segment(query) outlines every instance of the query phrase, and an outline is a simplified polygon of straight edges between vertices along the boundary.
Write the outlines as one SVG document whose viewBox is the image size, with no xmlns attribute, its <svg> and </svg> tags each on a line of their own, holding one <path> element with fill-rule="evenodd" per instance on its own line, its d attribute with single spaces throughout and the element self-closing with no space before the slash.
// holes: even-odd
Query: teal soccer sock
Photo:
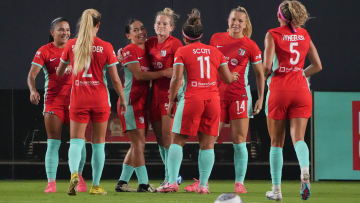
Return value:
<svg viewBox="0 0 360 203">
<path fill-rule="evenodd" d="M 93 184 L 94 186 L 98 186 L 101 178 L 105 160 L 105 143 L 101 143 L 97 144 L 92 144 L 92 157 L 91 161 L 92 169 L 92 174 Z"/>
<path fill-rule="evenodd" d="M 138 184 L 148 184 L 149 182 L 147 170 L 145 165 L 137 167 L 136 166 L 135 170 L 138 180 Z"/>
<path fill-rule="evenodd" d="M 57 169 L 58 167 L 59 157 L 58 153 L 61 142 L 60 140 L 56 139 L 48 139 L 47 142 L 47 148 L 45 158 L 45 166 L 47 177 L 49 182 L 54 181 L 55 181 L 56 177 Z"/>
<path fill-rule="evenodd" d="M 180 168 L 183 156 L 183 147 L 179 145 L 175 144 L 171 144 L 169 150 L 167 160 L 167 164 L 169 179 L 168 183 L 172 184 L 176 183 Z"/>
<path fill-rule="evenodd" d="M 248 152 L 246 146 L 246 142 L 242 142 L 244 143 L 237 144 L 233 144 L 234 150 L 234 159 L 235 177 L 235 182 L 239 182 L 243 184 L 245 177 L 247 169 L 248 161 Z"/>
<path fill-rule="evenodd" d="M 166 149 L 164 146 L 165 156 L 165 181 L 169 182 L 169 176 L 168 171 L 167 162 L 169 150 L 170 149 Z"/>
<path fill-rule="evenodd" d="M 282 148 L 278 147 L 271 147 L 270 150 L 270 169 L 272 181 L 273 186 L 274 185 L 280 185 L 281 183 L 282 174 L 283 160 L 283 155 Z"/>
<path fill-rule="evenodd" d="M 134 167 L 130 165 L 124 164 L 123 162 L 122 168 L 121 177 L 120 175 L 119 181 L 124 181 L 128 183 L 134 171 Z"/>
<path fill-rule="evenodd" d="M 200 182 L 200 186 L 207 186 L 207 183 L 211 173 L 214 163 L 215 160 L 214 149 L 209 149 L 205 150 L 199 150 L 198 164 L 199 172 L 200 178 L 199 176 Z"/>
<path fill-rule="evenodd" d="M 305 167 L 309 167 L 309 150 L 307 144 L 303 141 L 300 141 L 296 142 L 295 146 L 294 146 L 299 163 L 300 167 L 301 168 Z"/>
<path fill-rule="evenodd" d="M 68 153 L 68 162 L 71 174 L 79 172 L 78 171 L 81 158 L 81 151 L 85 141 L 82 139 L 70 139 L 70 145 Z"/>
<path fill-rule="evenodd" d="M 87 156 L 86 151 L 86 142 L 84 142 L 84 145 L 81 152 L 81 159 L 79 164 L 79 168 L 78 170 L 79 174 L 82 174 L 86 161 L 86 154 Z"/>
</svg>

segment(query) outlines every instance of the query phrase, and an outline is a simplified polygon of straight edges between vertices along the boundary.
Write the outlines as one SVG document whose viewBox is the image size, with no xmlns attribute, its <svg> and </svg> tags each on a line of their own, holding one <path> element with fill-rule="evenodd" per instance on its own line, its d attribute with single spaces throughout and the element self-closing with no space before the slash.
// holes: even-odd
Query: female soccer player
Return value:
<svg viewBox="0 0 360 203">
<path fill-rule="evenodd" d="M 226 57 L 230 71 L 239 73 L 239 80 L 231 84 L 227 84 L 218 79 L 221 103 L 220 133 L 224 124 L 230 121 L 231 133 L 233 143 L 234 151 L 235 183 L 235 193 L 247 193 L 244 182 L 248 161 L 248 152 L 246 146 L 246 141 L 249 125 L 249 119 L 260 112 L 262 108 L 265 82 L 264 73 L 262 62 L 261 52 L 256 43 L 250 39 L 252 32 L 252 25 L 248 14 L 245 8 L 240 6 L 231 10 L 228 19 L 228 31 L 214 34 L 211 39 L 210 45 L 217 47 Z M 256 77 L 258 97 L 254 107 L 254 112 L 252 109 L 252 100 L 250 86 L 248 83 L 248 74 L 250 65 L 253 67 Z M 188 187 L 188 190 L 192 190 L 194 187 Z"/>
<path fill-rule="evenodd" d="M 146 41 L 146 51 L 150 57 L 152 68 L 153 66 L 153 71 L 157 71 L 172 68 L 174 60 L 174 56 L 177 49 L 183 45 L 180 40 L 172 36 L 171 33 L 175 27 L 175 20 L 178 16 L 170 8 L 166 8 L 156 13 L 154 28 L 157 35 L 150 38 Z M 168 92 L 170 84 L 170 78 L 164 77 L 152 81 L 152 99 L 150 113 L 150 118 L 152 126 L 158 142 L 160 155 L 165 166 L 165 178 L 161 186 L 168 183 L 168 171 L 166 166 L 166 162 L 170 145 L 172 141 L 172 137 L 170 133 L 171 119 L 167 114 L 167 107 L 169 103 Z"/>
<path fill-rule="evenodd" d="M 70 106 L 70 133 L 69 166 L 71 173 L 71 178 L 69 187 L 67 193 L 70 195 L 76 195 L 75 188 L 79 181 L 78 170 L 81 154 L 81 150 L 85 140 L 85 132 L 88 122 L 92 121 L 93 128 L 92 139 L 92 174 L 93 184 L 90 190 L 90 194 L 106 194 L 106 192 L 99 184 L 105 160 L 105 151 L 104 153 L 106 129 L 110 113 L 110 103 L 105 72 L 108 70 L 111 78 L 112 84 L 120 99 L 119 106 L 123 111 L 126 111 L 126 104 L 121 82 L 118 76 L 116 65 L 118 62 L 111 44 L 102 40 L 96 36 L 100 26 L 101 15 L 96 9 L 87 9 L 82 14 L 79 24 L 79 30 L 76 38 L 69 41 L 66 46 L 60 60 L 61 60 L 57 73 L 59 75 L 63 75 L 67 64 L 71 63 L 73 67 L 72 88 Z"/>
<path fill-rule="evenodd" d="M 159 192 L 174 192 L 178 191 L 178 186 L 176 180 L 180 167 L 183 153 L 182 150 L 188 136 L 199 136 L 200 147 L 198 163 L 200 178 L 200 184 L 196 191 L 200 194 L 209 194 L 207 184 L 214 162 L 214 143 L 218 135 L 220 116 L 220 102 L 217 84 L 217 74 L 219 73 L 221 77 L 225 82 L 230 83 L 238 79 L 238 73 L 231 73 L 228 68 L 225 58 L 222 53 L 214 47 L 206 45 L 200 42 L 203 35 L 203 29 L 200 17 L 200 13 L 197 9 L 193 9 L 182 29 L 183 37 L 186 46 L 179 48 L 175 55 L 174 64 L 174 70 L 170 85 L 168 115 L 173 117 L 175 99 L 177 95 L 178 102 L 173 124 L 172 131 L 175 135 L 173 143 L 170 147 L 167 161 L 167 165 L 169 173 L 169 184 L 159 189 Z"/>
<path fill-rule="evenodd" d="M 138 192 L 157 192 L 149 183 L 148 176 L 145 164 L 144 152 L 145 142 L 145 134 L 147 126 L 146 102 L 149 88 L 150 81 L 164 77 L 171 77 L 172 69 L 167 69 L 155 72 L 149 72 L 150 68 L 150 62 L 145 49 L 145 43 L 147 36 L 146 30 L 142 22 L 136 19 L 131 19 L 128 23 L 125 28 L 126 37 L 132 42 L 123 49 L 123 58 L 122 62 L 124 67 L 125 86 L 124 90 L 127 104 L 128 104 L 128 111 L 124 114 L 121 109 L 117 110 L 122 124 L 123 130 L 130 139 L 131 144 L 123 163 L 122 172 L 115 190 L 118 192 L 128 192 L 133 191 L 128 184 L 128 183 L 135 169 L 139 185 L 137 189 Z"/>
<path fill-rule="evenodd" d="M 311 115 L 312 111 L 312 99 L 307 80 L 306 78 L 311 76 L 322 70 L 321 62 L 317 51 L 306 29 L 302 28 L 308 18 L 308 14 L 306 8 L 299 1 L 285 1 L 279 5 L 277 16 L 280 23 L 280 27 L 269 30 L 265 38 L 264 64 L 265 72 L 270 74 L 267 80 L 268 90 L 266 104 L 267 125 L 271 140 L 270 157 L 270 169 L 272 180 L 272 191 L 266 192 L 266 198 L 274 200 L 282 200 L 281 187 L 281 181 L 283 161 L 282 149 L 284 144 L 286 123 L 286 120 L 290 120 L 290 132 L 300 166 L 301 170 L 301 184 L 300 197 L 305 200 L 310 197 L 309 166 L 309 151 L 304 139 L 308 119 Z M 311 64 L 303 71 L 306 54 L 309 57 Z"/>
<path fill-rule="evenodd" d="M 45 157 L 45 166 L 48 180 L 48 184 L 44 192 L 49 193 L 56 192 L 56 176 L 59 158 L 58 152 L 61 142 L 61 135 L 63 124 L 69 124 L 69 114 L 68 107 L 70 102 L 71 82 L 71 66 L 68 66 L 64 77 L 58 77 L 56 74 L 56 68 L 60 61 L 61 54 L 70 36 L 70 30 L 69 21 L 62 17 L 58 17 L 51 22 L 50 29 L 49 43 L 43 46 L 37 51 L 33 60 L 31 68 L 28 75 L 27 82 L 30 92 L 30 99 L 31 103 L 37 105 L 39 104 L 40 96 L 35 87 L 35 80 L 41 69 L 44 71 L 45 81 L 44 108 L 43 113 L 45 126 L 48 138 L 47 143 L 47 149 Z M 86 149 L 84 144 L 82 151 L 82 156 L 78 171 L 81 173 L 83 169 L 86 159 Z M 79 192 L 86 192 L 86 185 L 81 175 L 79 175 L 80 180 L 78 188 L 77 188 Z"/>
</svg>

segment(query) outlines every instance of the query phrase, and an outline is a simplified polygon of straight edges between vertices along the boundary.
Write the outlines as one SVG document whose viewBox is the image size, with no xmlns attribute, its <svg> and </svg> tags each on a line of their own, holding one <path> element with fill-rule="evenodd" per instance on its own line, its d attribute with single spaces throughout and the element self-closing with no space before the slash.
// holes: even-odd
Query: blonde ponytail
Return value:
<svg viewBox="0 0 360 203">
<path fill-rule="evenodd" d="M 79 24 L 79 30 L 77 36 L 77 40 L 74 49 L 74 61 L 73 74 L 77 75 L 77 73 L 81 72 L 85 67 L 85 66 L 89 65 L 92 57 L 92 49 L 93 41 L 95 36 L 94 27 L 100 22 L 101 16 L 101 15 L 97 10 L 93 9 L 86 9 L 82 14 Z"/>
</svg>

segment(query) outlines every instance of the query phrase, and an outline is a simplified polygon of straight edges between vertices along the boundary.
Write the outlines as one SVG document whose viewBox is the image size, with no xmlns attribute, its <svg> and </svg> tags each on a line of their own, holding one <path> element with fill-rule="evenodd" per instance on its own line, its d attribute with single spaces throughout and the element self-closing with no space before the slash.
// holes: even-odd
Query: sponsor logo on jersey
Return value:
<svg viewBox="0 0 360 203">
<path fill-rule="evenodd" d="M 303 71 L 302 70 L 302 68 L 298 67 L 289 67 L 291 68 L 287 67 L 279 67 L 278 71 L 282 73 L 295 72 Z"/>
<path fill-rule="evenodd" d="M 144 58 L 143 57 L 139 57 L 136 59 L 140 60 Z"/>
<path fill-rule="evenodd" d="M 194 87 L 203 87 L 201 88 L 215 86 L 217 84 L 214 80 L 214 82 L 208 82 L 204 83 L 195 81 L 191 81 L 191 86 Z"/>
<path fill-rule="evenodd" d="M 165 57 L 167 52 L 165 51 L 167 50 L 161 50 L 160 55 L 163 57 Z"/>
<path fill-rule="evenodd" d="M 57 59 L 55 58 L 51 58 L 50 61 L 51 62 Z"/>
<path fill-rule="evenodd" d="M 246 52 L 246 50 L 241 48 L 239 48 L 238 53 L 240 56 L 244 56 Z"/>
<path fill-rule="evenodd" d="M 256 56 L 255 59 L 261 59 L 262 58 L 261 54 L 260 54 Z"/>
<path fill-rule="evenodd" d="M 98 81 L 83 81 L 75 80 L 75 86 L 96 86 L 100 84 L 100 82 Z"/>
<path fill-rule="evenodd" d="M 224 46 L 218 45 L 216 45 L 216 48 L 220 48 Z"/>
<path fill-rule="evenodd" d="M 154 66 L 158 69 L 162 69 L 163 68 L 163 64 L 161 62 L 157 62 L 156 66 Z"/>
<path fill-rule="evenodd" d="M 140 116 L 142 117 L 139 117 L 139 123 L 143 124 L 144 122 L 144 117 Z"/>
<path fill-rule="evenodd" d="M 231 65 L 235 66 L 238 65 L 238 60 L 236 58 L 232 58 L 230 61 Z"/>
</svg>

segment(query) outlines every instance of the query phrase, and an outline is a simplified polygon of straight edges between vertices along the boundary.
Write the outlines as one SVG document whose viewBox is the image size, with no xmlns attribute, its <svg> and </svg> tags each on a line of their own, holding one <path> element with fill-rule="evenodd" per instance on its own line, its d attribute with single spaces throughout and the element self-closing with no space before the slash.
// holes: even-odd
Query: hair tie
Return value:
<svg viewBox="0 0 360 203">
<path fill-rule="evenodd" d="M 182 33 L 185 38 L 191 41 L 195 41 L 201 39 L 203 35 L 203 32 L 199 37 L 195 38 L 191 37 L 185 34 L 184 30 L 182 30 Z"/>
<path fill-rule="evenodd" d="M 278 15 L 280 18 L 281 19 L 286 22 L 291 29 L 293 33 L 296 33 L 297 31 L 295 27 L 290 20 L 286 19 L 283 15 L 281 11 L 281 5 L 283 4 L 280 4 L 278 8 Z"/>
</svg>

